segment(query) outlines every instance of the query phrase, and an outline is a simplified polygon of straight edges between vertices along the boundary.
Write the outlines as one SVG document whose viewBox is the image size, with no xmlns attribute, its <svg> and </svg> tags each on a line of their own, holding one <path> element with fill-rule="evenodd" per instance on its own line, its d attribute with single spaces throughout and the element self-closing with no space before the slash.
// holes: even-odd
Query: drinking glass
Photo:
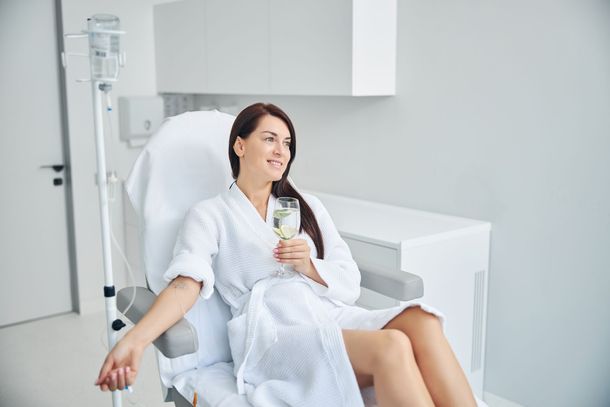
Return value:
<svg viewBox="0 0 610 407">
<path fill-rule="evenodd" d="M 273 215 L 273 229 L 280 239 L 284 240 L 288 240 L 294 237 L 298 234 L 300 227 L 300 211 L 298 199 L 290 197 L 278 197 L 275 204 Z M 275 275 L 278 277 L 286 277 L 290 274 L 282 262 Z"/>
</svg>

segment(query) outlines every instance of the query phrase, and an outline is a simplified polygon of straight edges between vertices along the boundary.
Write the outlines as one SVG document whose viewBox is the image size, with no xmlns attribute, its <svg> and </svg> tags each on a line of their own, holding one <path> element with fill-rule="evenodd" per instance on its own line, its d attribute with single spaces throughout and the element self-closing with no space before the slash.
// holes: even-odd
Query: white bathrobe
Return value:
<svg viewBox="0 0 610 407">
<path fill-rule="evenodd" d="M 272 255 L 279 239 L 272 230 L 272 216 L 276 198 L 270 195 L 265 221 L 235 183 L 231 188 L 215 197 L 198 203 L 189 210 L 177 240 L 171 265 L 163 276 L 168 283 L 180 274 L 203 282 L 201 296 L 206 299 L 216 290 L 230 307 L 233 317 L 227 325 L 238 392 L 244 394 L 253 406 L 363 406 L 363 401 L 344 345 L 341 329 L 379 329 L 408 306 L 418 305 L 443 319 L 439 312 L 431 307 L 415 302 L 388 309 L 371 311 L 353 305 L 360 295 L 360 273 L 345 242 L 341 238 L 324 206 L 316 197 L 305 193 L 304 198 L 313 210 L 323 236 L 325 259 L 318 259 L 314 243 L 307 234 L 299 234 L 297 238 L 305 239 L 310 247 L 313 264 L 328 288 L 294 271 L 289 278 L 274 277 L 280 265 Z"/>
</svg>

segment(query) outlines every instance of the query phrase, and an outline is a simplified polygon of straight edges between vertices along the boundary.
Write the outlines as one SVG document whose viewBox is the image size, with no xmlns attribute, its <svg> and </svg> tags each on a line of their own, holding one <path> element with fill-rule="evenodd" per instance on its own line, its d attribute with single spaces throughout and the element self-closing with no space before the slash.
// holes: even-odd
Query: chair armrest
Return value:
<svg viewBox="0 0 610 407">
<path fill-rule="evenodd" d="M 157 338 L 153 343 L 158 350 L 165 356 L 169 358 L 174 358 L 198 351 L 198 339 L 196 330 L 184 317 Z M 151 291 L 144 287 L 127 287 L 120 290 L 117 294 L 117 307 L 132 323 L 137 324 L 150 308 L 153 304 L 157 296 Z M 132 298 L 134 288 L 136 289 L 136 296 L 133 304 L 126 314 L 124 312 Z"/>
<path fill-rule="evenodd" d="M 423 281 L 421 277 L 411 273 L 400 271 L 393 271 L 383 270 L 376 267 L 374 269 L 365 267 L 360 267 L 361 275 L 361 286 L 401 301 L 407 301 L 422 297 L 424 293 Z"/>
</svg>

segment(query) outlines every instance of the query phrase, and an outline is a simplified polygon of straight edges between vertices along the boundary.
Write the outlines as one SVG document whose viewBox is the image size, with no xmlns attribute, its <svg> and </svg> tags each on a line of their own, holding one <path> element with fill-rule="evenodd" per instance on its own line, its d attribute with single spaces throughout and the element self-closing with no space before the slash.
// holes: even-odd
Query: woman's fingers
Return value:
<svg viewBox="0 0 610 407">
<path fill-rule="evenodd" d="M 303 245 L 307 246 L 307 241 L 303 239 L 290 239 L 288 240 L 279 240 L 278 243 L 278 247 L 289 247 Z"/>
<path fill-rule="evenodd" d="M 100 389 L 103 391 L 107 391 L 124 390 L 126 386 L 131 386 L 135 381 L 136 373 L 130 369 L 132 368 L 128 367 L 116 369 L 111 372 L 107 375 L 106 380 L 100 384 Z"/>
<path fill-rule="evenodd" d="M 107 391 L 122 390 L 126 387 L 134 383 L 137 373 L 142 351 L 139 347 L 125 341 L 125 337 L 117 343 L 104 362 L 101 369 L 95 384 L 100 386 L 101 391 Z"/>
<path fill-rule="evenodd" d="M 105 381 L 107 375 L 111 370 L 115 361 L 112 358 L 108 357 L 105 361 L 101 368 L 99 373 L 98 378 L 95 383 L 95 385 L 97 385 Z"/>
<path fill-rule="evenodd" d="M 125 375 L 124 370 L 123 368 L 119 368 L 117 374 L 117 378 L 118 390 L 123 390 L 125 387 L 126 386 L 125 381 Z"/>
<path fill-rule="evenodd" d="M 273 251 L 275 260 L 282 264 L 292 265 L 295 271 L 302 273 L 306 273 L 311 260 L 310 259 L 311 250 L 306 240 L 302 239 L 291 239 L 286 241 L 280 241 L 277 246 Z"/>
<path fill-rule="evenodd" d="M 297 268 L 301 268 L 309 263 L 310 253 L 310 249 L 306 241 L 302 239 L 294 239 L 286 241 L 280 241 L 280 242 L 274 251 L 274 256 L 279 263 L 293 265 L 296 271 L 301 271 Z"/>
<path fill-rule="evenodd" d="M 277 257 L 284 258 L 292 258 L 309 257 L 308 255 L 308 251 L 304 250 L 301 250 L 297 251 L 289 251 L 277 253 Z"/>
<path fill-rule="evenodd" d="M 276 257 L 276 260 L 281 263 L 288 263 L 292 264 L 299 263 L 303 263 L 309 260 L 309 255 L 306 253 L 291 253 L 289 254 L 284 254 L 278 257 Z"/>
<path fill-rule="evenodd" d="M 279 249 L 275 249 L 273 252 L 276 254 L 280 254 L 299 253 L 306 253 L 310 252 L 309 247 L 304 247 L 298 246 L 300 247 L 292 247 Z"/>
<path fill-rule="evenodd" d="M 135 374 L 131 372 L 131 370 L 129 366 L 128 365 L 125 369 L 125 382 L 126 386 L 130 386 L 134 383 L 135 379 Z"/>
<path fill-rule="evenodd" d="M 106 381 L 106 384 L 108 388 L 108 390 L 113 391 L 115 391 L 117 388 L 117 375 L 116 371 L 108 375 L 108 377 Z"/>
<path fill-rule="evenodd" d="M 309 253 L 310 249 L 306 241 L 301 239 L 296 239 L 296 242 L 292 242 L 291 244 L 287 244 L 282 241 L 274 250 L 274 254 L 281 256 L 291 254 L 289 255 L 297 254 L 303 255 Z M 290 240 L 286 242 L 291 242 Z"/>
</svg>

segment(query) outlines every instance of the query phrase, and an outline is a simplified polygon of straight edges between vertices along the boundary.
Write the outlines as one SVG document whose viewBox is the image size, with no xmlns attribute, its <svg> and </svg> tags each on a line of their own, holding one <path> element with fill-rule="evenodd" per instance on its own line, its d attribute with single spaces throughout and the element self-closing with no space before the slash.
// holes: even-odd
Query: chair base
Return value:
<svg viewBox="0 0 610 407">
<path fill-rule="evenodd" d="M 171 389 L 168 389 L 168 393 L 166 399 L 166 401 L 173 401 L 175 406 L 176 407 L 193 407 L 191 403 L 192 402 L 187 401 L 176 389 L 177 388 L 172 387 Z"/>
</svg>

